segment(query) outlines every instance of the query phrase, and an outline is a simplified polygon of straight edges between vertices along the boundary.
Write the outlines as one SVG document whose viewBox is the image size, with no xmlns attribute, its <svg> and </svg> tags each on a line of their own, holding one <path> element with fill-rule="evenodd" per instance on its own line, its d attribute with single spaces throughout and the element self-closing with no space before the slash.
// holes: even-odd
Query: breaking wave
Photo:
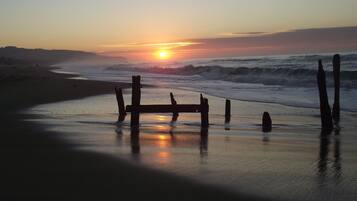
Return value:
<svg viewBox="0 0 357 201">
<path fill-rule="evenodd" d="M 219 80 L 242 83 L 258 83 L 266 85 L 278 85 L 298 87 L 316 87 L 316 76 L 317 70 L 312 69 L 300 68 L 279 67 L 275 68 L 264 68 L 256 67 L 252 68 L 244 67 L 239 67 L 235 68 L 231 67 L 223 67 L 218 65 L 214 66 L 199 66 L 189 65 L 184 67 L 172 68 L 153 67 L 147 68 L 136 68 L 125 66 L 113 66 L 106 69 L 109 70 L 121 70 L 141 72 L 160 74 L 191 76 L 197 75 L 209 80 Z M 357 71 L 341 71 L 341 87 L 346 88 L 357 88 Z M 326 71 L 327 82 L 327 86 L 333 86 L 333 73 L 330 71 Z"/>
</svg>

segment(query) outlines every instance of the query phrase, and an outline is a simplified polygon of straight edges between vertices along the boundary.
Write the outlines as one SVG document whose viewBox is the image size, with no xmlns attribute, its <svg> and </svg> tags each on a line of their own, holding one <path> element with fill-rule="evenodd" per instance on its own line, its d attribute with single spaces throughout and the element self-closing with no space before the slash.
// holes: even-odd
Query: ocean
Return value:
<svg viewBox="0 0 357 201">
<path fill-rule="evenodd" d="M 142 90 L 142 104 L 170 104 L 169 92 L 173 92 L 178 103 L 199 103 L 200 92 L 207 98 L 210 106 L 210 125 L 208 129 L 200 128 L 200 114 L 180 114 L 178 121 L 171 121 L 171 114 L 144 114 L 140 116 L 140 127 L 138 131 L 130 129 L 130 113 L 123 122 L 117 122 L 118 112 L 115 94 L 110 94 L 37 106 L 27 111 L 32 114 L 37 114 L 38 118 L 30 120 L 43 125 L 57 137 L 67 141 L 79 150 L 109 154 L 134 165 L 166 172 L 238 193 L 257 195 L 275 200 L 318 200 L 351 201 L 357 199 L 357 134 L 357 106 L 355 101 L 357 85 L 354 76 L 357 69 L 357 54 L 352 54 L 342 55 L 341 80 L 342 85 L 341 102 L 342 109 L 340 127 L 327 136 L 321 136 L 317 86 L 316 81 L 317 60 L 322 59 L 326 67 L 329 90 L 330 106 L 333 100 L 331 69 L 332 55 L 308 55 L 207 59 L 165 63 L 126 63 L 106 65 L 84 65 L 80 63 L 60 64 L 61 68 L 57 72 L 75 72 L 72 79 L 84 79 L 123 82 L 131 82 L 131 75 L 141 75 L 144 86 Z M 264 111 L 270 112 L 273 123 L 273 130 L 269 133 L 262 133 L 261 128 L 262 115 Z M 232 99 L 232 116 L 230 124 L 224 122 L 224 107 L 226 97 Z M 124 89 L 124 102 L 130 105 L 131 97 L 131 89 Z"/>
<path fill-rule="evenodd" d="M 172 62 L 154 62 L 150 63 L 134 62 L 125 62 L 118 64 L 108 65 L 93 64 L 95 65 L 82 64 L 79 62 L 62 63 L 57 65 L 66 71 L 79 73 L 82 77 L 93 80 L 131 82 L 131 75 L 142 75 L 142 83 L 163 87 L 182 89 L 206 93 L 215 96 L 239 100 L 271 103 L 275 103 L 292 106 L 318 108 L 319 104 L 317 86 L 316 75 L 318 64 L 318 59 L 322 60 L 326 71 L 328 91 L 330 102 L 333 100 L 333 87 L 332 60 L 333 54 L 317 54 L 315 55 L 299 55 L 277 56 L 201 59 Z M 351 111 L 357 111 L 357 61 L 357 54 L 351 53 L 341 55 L 341 106 L 342 110 Z"/>
</svg>

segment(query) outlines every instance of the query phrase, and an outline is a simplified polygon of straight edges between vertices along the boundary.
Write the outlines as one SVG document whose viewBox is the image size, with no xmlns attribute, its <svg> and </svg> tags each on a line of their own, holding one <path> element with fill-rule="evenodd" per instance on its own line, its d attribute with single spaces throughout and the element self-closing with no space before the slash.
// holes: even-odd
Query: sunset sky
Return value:
<svg viewBox="0 0 357 201">
<path fill-rule="evenodd" d="M 28 48 L 67 49 L 92 51 L 113 56 L 124 56 L 136 59 L 160 58 L 160 54 L 164 55 L 163 59 L 170 58 L 182 58 L 228 56 L 278 54 L 286 53 L 342 51 L 357 51 L 357 0 L 220 0 L 89 0 L 0 0 L 0 46 L 10 45 Z"/>
</svg>

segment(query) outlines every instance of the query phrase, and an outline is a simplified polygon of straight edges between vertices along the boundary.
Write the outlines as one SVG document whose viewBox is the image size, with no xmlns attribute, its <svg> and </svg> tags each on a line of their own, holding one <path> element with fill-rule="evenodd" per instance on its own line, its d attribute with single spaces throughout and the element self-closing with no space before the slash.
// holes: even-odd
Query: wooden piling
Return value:
<svg viewBox="0 0 357 201">
<path fill-rule="evenodd" d="M 122 89 L 117 87 L 115 87 L 116 96 L 118 107 L 119 114 L 118 121 L 123 121 L 125 118 L 126 114 L 125 105 L 123 97 Z"/>
<path fill-rule="evenodd" d="M 326 83 L 325 72 L 323 68 L 322 62 L 323 61 L 319 60 L 319 64 L 317 76 L 318 87 L 319 89 L 320 108 L 321 122 L 323 131 L 324 130 L 332 130 L 333 128 L 332 118 L 331 114 L 331 110 L 329 105 L 327 92 L 326 87 Z"/>
<path fill-rule="evenodd" d="M 268 112 L 264 112 L 263 114 L 262 121 L 262 131 L 265 132 L 271 132 L 272 128 L 272 121 L 269 113 Z"/>
<path fill-rule="evenodd" d="M 177 105 L 177 101 L 176 101 L 172 92 L 170 92 L 170 95 L 171 103 L 174 107 L 175 106 Z M 173 111 L 173 118 L 172 119 L 176 121 L 179 114 L 176 110 L 174 113 Z"/>
<path fill-rule="evenodd" d="M 141 86 L 140 81 L 141 77 L 139 76 L 133 76 L 132 79 L 132 105 L 131 120 L 131 126 L 138 126 L 140 117 L 139 108 L 141 97 Z"/>
<path fill-rule="evenodd" d="M 340 101 L 339 103 L 340 97 L 340 56 L 339 54 L 335 54 L 333 58 L 333 69 L 334 79 L 335 91 L 333 108 L 332 112 L 332 116 L 336 123 L 337 122 L 338 122 L 340 118 Z"/>
<path fill-rule="evenodd" d="M 228 99 L 226 99 L 225 108 L 225 122 L 228 123 L 230 122 L 231 116 L 231 101 Z"/>
<path fill-rule="evenodd" d="M 203 127 L 209 127 L 209 114 L 208 116 L 209 110 L 208 99 L 203 97 L 201 93 L 200 100 L 200 104 L 177 104 L 172 93 L 170 92 L 171 104 L 165 105 L 140 105 L 141 89 L 140 80 L 140 76 L 132 76 L 132 105 L 127 105 L 125 108 L 126 112 L 131 112 L 131 127 L 134 128 L 139 126 L 139 119 L 140 113 L 173 113 L 174 115 L 172 121 L 177 121 L 178 113 L 182 112 L 191 113 L 201 113 L 201 123 Z"/>
<path fill-rule="evenodd" d="M 209 110 L 208 100 L 207 98 L 203 98 L 202 94 L 201 93 L 200 103 L 201 107 L 201 126 L 204 127 L 208 127 L 209 125 L 209 114 L 208 116 Z"/>
</svg>

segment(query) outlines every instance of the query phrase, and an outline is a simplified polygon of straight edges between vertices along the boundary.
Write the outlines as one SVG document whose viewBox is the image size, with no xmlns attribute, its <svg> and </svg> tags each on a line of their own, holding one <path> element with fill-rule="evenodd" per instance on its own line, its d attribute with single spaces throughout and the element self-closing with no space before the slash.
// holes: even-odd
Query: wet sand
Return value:
<svg viewBox="0 0 357 201">
<path fill-rule="evenodd" d="M 47 68 L 37 67 L 16 66 L 18 67 L 1 67 L 0 91 L 1 95 L 0 104 L 1 109 L 0 120 L 1 131 L 0 150 L 1 157 L 0 174 L 0 200 L 181 200 L 268 200 L 262 198 L 233 193 L 225 190 L 197 183 L 190 180 L 157 171 L 136 166 L 122 160 L 102 154 L 76 150 L 76 144 L 64 141 L 45 128 L 24 120 L 34 118 L 32 115 L 25 115 L 19 112 L 34 105 L 81 98 L 94 95 L 109 93 L 113 90 L 114 85 L 129 86 L 123 83 L 109 83 L 83 80 L 67 79 L 72 75 L 60 75 L 49 72 Z"/>
<path fill-rule="evenodd" d="M 274 200 L 304 201 L 311 200 L 344 200 L 355 200 L 357 158 L 355 157 L 357 140 L 355 135 L 356 125 L 355 113 L 342 111 L 341 130 L 337 130 L 327 137 L 320 137 L 320 124 L 319 109 L 285 106 L 276 104 L 241 101 L 235 100 L 231 101 L 233 115 L 229 124 L 224 124 L 224 99 L 218 97 L 203 95 L 209 99 L 210 107 L 210 129 L 200 129 L 200 114 L 181 113 L 175 122 L 171 122 L 172 114 L 140 114 L 140 130 L 130 130 L 130 113 L 123 123 L 117 123 L 117 111 L 115 94 L 108 94 L 81 99 L 42 105 L 32 108 L 27 112 L 41 115 L 36 119 L 30 120 L 48 126 L 48 130 L 59 132 L 56 136 L 76 144 L 76 148 L 110 155 L 138 166 L 142 166 L 195 180 L 199 182 L 217 186 L 241 194 L 257 195 Z M 143 87 L 142 92 L 142 104 L 170 104 L 169 93 L 173 92 L 178 103 L 198 103 L 200 94 L 196 92 L 171 88 Z M 273 120 L 273 131 L 269 133 L 262 133 L 260 124 L 263 111 L 269 111 Z M 131 100 L 130 89 L 124 91 L 124 101 L 128 104 Z"/>
</svg>

